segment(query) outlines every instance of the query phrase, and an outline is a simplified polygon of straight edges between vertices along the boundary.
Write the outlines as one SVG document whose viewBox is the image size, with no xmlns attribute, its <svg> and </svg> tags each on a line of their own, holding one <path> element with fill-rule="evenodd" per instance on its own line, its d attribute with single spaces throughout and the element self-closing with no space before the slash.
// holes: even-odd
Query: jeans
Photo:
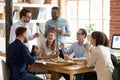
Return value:
<svg viewBox="0 0 120 80">
<path fill-rule="evenodd" d="M 22 80 L 44 80 L 32 74 L 28 73 L 29 74 L 26 74 L 24 79 Z"/>
<path fill-rule="evenodd" d="M 76 74 L 75 76 L 75 80 L 83 80 L 84 78 L 84 74 Z"/>
<path fill-rule="evenodd" d="M 76 74 L 75 76 L 75 80 L 83 80 L 84 78 L 84 74 Z M 67 74 L 62 74 L 62 75 L 66 80 L 70 80 L 70 76 Z"/>
<path fill-rule="evenodd" d="M 97 80 L 97 75 L 96 71 L 94 71 L 90 72 L 84 73 L 84 80 Z"/>
</svg>

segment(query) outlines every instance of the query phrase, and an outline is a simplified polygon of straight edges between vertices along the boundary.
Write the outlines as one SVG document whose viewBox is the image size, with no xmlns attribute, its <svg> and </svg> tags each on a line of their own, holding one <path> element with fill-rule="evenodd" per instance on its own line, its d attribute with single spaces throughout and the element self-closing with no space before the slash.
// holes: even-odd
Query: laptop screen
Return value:
<svg viewBox="0 0 120 80">
<path fill-rule="evenodd" d="M 115 34 L 112 36 L 112 40 L 111 47 L 112 49 L 116 49 L 120 50 L 120 34 Z"/>
</svg>

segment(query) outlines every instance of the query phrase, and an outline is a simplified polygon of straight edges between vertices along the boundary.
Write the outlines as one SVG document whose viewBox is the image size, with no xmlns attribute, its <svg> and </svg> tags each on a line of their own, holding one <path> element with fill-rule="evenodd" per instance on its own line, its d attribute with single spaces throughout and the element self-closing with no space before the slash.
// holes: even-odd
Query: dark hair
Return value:
<svg viewBox="0 0 120 80">
<path fill-rule="evenodd" d="M 50 50 L 55 50 L 56 46 L 56 39 L 55 39 L 50 47 L 52 49 Z M 46 38 L 48 34 L 51 33 L 53 33 L 56 37 L 56 33 L 54 31 L 50 30 L 47 32 Z M 47 49 L 49 46 L 49 42 L 50 41 L 46 40 L 46 45 Z"/>
<path fill-rule="evenodd" d="M 103 33 L 105 37 L 105 39 L 104 46 L 108 47 L 109 45 L 109 41 L 105 33 Z"/>
<path fill-rule="evenodd" d="M 98 31 L 94 31 L 93 33 L 92 31 L 91 37 L 96 40 L 96 46 L 101 45 L 106 45 L 105 42 L 105 36 L 102 32 Z"/>
<path fill-rule="evenodd" d="M 58 11 L 59 11 L 59 8 L 57 7 L 52 7 L 52 10 L 55 9 Z"/>
<path fill-rule="evenodd" d="M 18 27 L 15 32 L 16 36 L 16 37 L 22 35 L 23 35 L 24 32 L 26 32 L 27 28 L 23 27 Z"/>
<path fill-rule="evenodd" d="M 20 12 L 20 18 L 22 18 L 22 16 L 26 16 L 28 14 L 26 13 L 31 13 L 31 11 L 29 9 L 25 8 L 23 8 Z"/>
<path fill-rule="evenodd" d="M 82 33 L 80 34 L 85 35 L 86 38 L 87 34 L 87 31 L 84 29 L 82 28 L 78 29 L 82 31 Z"/>
</svg>

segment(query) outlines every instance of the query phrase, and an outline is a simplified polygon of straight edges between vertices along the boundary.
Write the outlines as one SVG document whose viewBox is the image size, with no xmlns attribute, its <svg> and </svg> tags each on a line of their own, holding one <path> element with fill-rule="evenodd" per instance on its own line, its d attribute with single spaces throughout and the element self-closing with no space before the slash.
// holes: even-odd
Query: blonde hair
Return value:
<svg viewBox="0 0 120 80">
<path fill-rule="evenodd" d="M 55 50 L 56 46 L 56 39 L 52 42 L 52 45 L 50 45 L 51 50 Z M 50 30 L 47 32 L 47 36 L 49 33 L 53 33 L 55 36 L 56 37 L 56 33 L 54 31 Z M 46 47 L 49 48 L 49 42 L 50 41 L 46 40 Z"/>
</svg>

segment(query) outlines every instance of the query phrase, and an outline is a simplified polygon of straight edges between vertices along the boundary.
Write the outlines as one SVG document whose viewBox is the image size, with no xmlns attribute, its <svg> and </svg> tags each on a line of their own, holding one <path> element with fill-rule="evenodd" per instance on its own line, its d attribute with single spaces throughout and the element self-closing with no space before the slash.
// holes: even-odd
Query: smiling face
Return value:
<svg viewBox="0 0 120 80">
<path fill-rule="evenodd" d="M 29 23 L 31 19 L 31 15 L 33 15 L 31 13 L 27 13 L 26 16 L 22 16 L 24 17 L 24 22 Z"/>
<path fill-rule="evenodd" d="M 58 18 L 59 17 L 59 13 L 57 9 L 52 9 L 51 16 L 52 14 L 52 19 L 54 19 L 54 20 Z"/>
<path fill-rule="evenodd" d="M 56 38 L 55 34 L 53 32 L 49 32 L 47 35 L 47 40 L 53 42 Z"/>
<path fill-rule="evenodd" d="M 85 36 L 82 32 L 82 30 L 78 30 L 77 35 L 77 39 L 79 43 L 83 43 L 86 37 Z"/>
</svg>

